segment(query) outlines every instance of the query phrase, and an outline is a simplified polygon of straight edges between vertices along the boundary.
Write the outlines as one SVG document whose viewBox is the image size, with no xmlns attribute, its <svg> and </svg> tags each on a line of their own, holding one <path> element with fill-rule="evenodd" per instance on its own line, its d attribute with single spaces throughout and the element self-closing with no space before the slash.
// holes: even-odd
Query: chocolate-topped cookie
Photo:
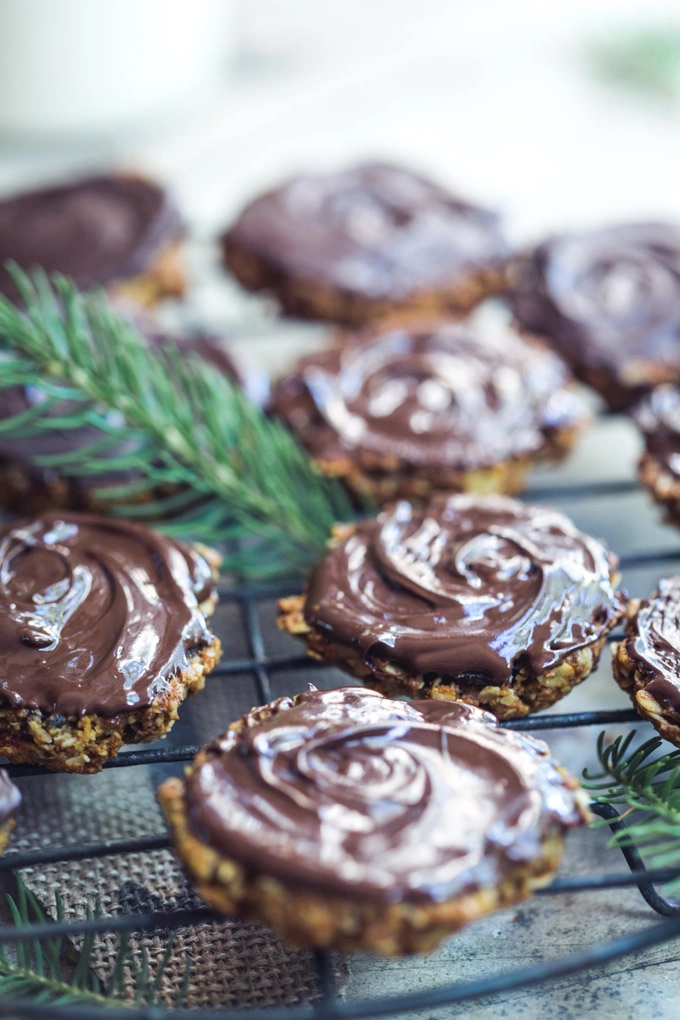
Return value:
<svg viewBox="0 0 680 1020">
<path fill-rule="evenodd" d="M 102 432 L 94 426 L 46 431 L 20 438 L 10 438 L 0 433 L 0 506 L 17 514 L 37 513 L 50 508 L 61 507 L 79 510 L 103 510 L 117 500 L 106 496 L 106 486 L 115 486 L 131 480 L 130 476 L 115 472 L 93 475 L 72 473 L 62 475 L 56 467 L 43 465 L 39 458 L 77 452 L 102 439 Z M 240 383 L 244 382 L 243 374 L 219 339 L 203 335 L 178 335 L 156 332 L 145 323 L 142 332 L 150 347 L 157 350 L 176 350 L 184 357 L 198 355 L 211 369 Z M 42 391 L 37 387 L 22 386 L 0 389 L 0 421 L 30 410 L 44 399 Z M 49 413 L 58 417 L 69 413 L 72 405 L 61 401 Z M 172 373 L 172 363 L 168 360 L 168 371 Z M 2 356 L 0 352 L 0 371 L 2 366 Z"/>
<path fill-rule="evenodd" d="M 663 382 L 680 381 L 680 227 L 659 223 L 639 223 L 579 234 L 552 237 L 528 254 L 512 259 L 508 273 L 514 311 L 520 326 L 549 340 L 582 380 L 599 391 L 613 410 L 626 408 L 652 387 Z"/>
<path fill-rule="evenodd" d="M 249 203 L 221 239 L 225 264 L 247 289 L 270 291 L 287 314 L 355 325 L 397 310 L 465 312 L 503 285 L 502 262 L 508 252 L 496 214 L 462 200 L 426 178 L 399 167 L 381 163 L 368 163 L 327 175 L 295 177 Z"/>
<path fill-rule="evenodd" d="M 634 419 L 644 439 L 645 447 L 639 461 L 639 480 L 650 490 L 656 501 L 665 507 L 671 520 L 680 523 L 680 388 L 669 385 L 659 387 L 640 402 L 633 412 Z"/>
<path fill-rule="evenodd" d="M 142 177 L 127 175 L 101 175 L 23 193 L 0 201 L 0 292 L 13 300 L 19 300 L 19 294 L 5 266 L 6 260 L 13 260 L 27 272 L 38 266 L 50 273 L 58 272 L 72 278 L 80 290 L 99 285 L 106 286 L 115 295 L 149 306 L 165 296 L 181 295 L 184 290 L 184 276 L 180 258 L 181 220 L 174 205 L 160 186 Z"/>
<path fill-rule="evenodd" d="M 212 574 L 216 554 L 200 551 L 131 522 L 92 515 L 54 512 L 0 527 L 0 752 L 13 762 L 32 762 L 60 771 L 95 772 L 126 743 L 156 740 L 168 731 L 177 717 L 177 708 L 187 695 L 200 689 L 219 656 L 219 642 L 208 630 L 205 615 L 213 610 L 216 599 Z"/>
<path fill-rule="evenodd" d="M 559 864 L 565 830 L 586 820 L 588 813 L 577 783 L 551 761 L 545 744 L 498 727 L 488 714 L 462 704 L 397 702 L 358 687 L 323 691 L 311 690 L 252 711 L 199 753 L 184 779 L 169 779 L 158 791 L 177 853 L 202 898 L 225 913 L 265 923 L 295 944 L 377 951 L 389 955 L 431 950 L 444 936 L 489 911 L 518 901 L 549 879 Z"/>
<path fill-rule="evenodd" d="M 565 454 L 588 417 L 584 404 L 569 387 L 569 372 L 558 357 L 540 345 L 531 345 L 510 329 L 492 331 L 470 322 L 458 323 L 442 320 L 417 320 L 407 324 L 386 325 L 344 338 L 333 348 L 304 357 L 275 388 L 272 401 L 275 412 L 293 429 L 323 472 L 341 478 L 354 493 L 371 495 L 380 505 L 396 498 L 426 499 L 435 491 L 519 492 L 527 471 L 536 460 L 556 459 Z"/>
<path fill-rule="evenodd" d="M 609 632 L 622 617 L 624 603 L 615 590 L 615 559 L 600 542 L 578 531 L 569 519 L 550 507 L 525 505 L 502 496 L 438 496 L 421 510 L 404 501 L 374 519 L 336 528 L 335 542 L 309 576 L 305 595 L 280 600 L 279 627 L 305 638 L 311 655 L 342 669 L 387 694 L 408 693 L 413 697 L 458 700 L 488 708 L 500 718 L 518 717 L 550 706 L 592 671 Z"/>
<path fill-rule="evenodd" d="M 663 737 L 680 747 L 680 576 L 661 580 L 658 589 L 650 599 L 632 601 L 629 608 L 625 639 L 613 647 L 613 664 L 615 677 L 620 686 L 629 694 L 638 713 L 652 723 Z"/>
<path fill-rule="evenodd" d="M 6 847 L 15 824 L 13 816 L 20 805 L 22 800 L 20 792 L 11 780 L 4 769 L 0 769 L 0 855 Z"/>
</svg>

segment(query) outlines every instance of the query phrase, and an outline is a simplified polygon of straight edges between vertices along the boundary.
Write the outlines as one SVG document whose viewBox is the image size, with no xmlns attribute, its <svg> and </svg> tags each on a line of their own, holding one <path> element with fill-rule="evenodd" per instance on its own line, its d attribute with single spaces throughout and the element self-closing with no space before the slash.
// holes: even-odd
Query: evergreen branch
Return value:
<svg viewBox="0 0 680 1020">
<path fill-rule="evenodd" d="M 15 266 L 9 267 L 24 302 L 24 311 L 0 296 L 1 388 L 17 384 L 35 386 L 45 397 L 32 408 L 0 423 L 3 436 L 18 438 L 56 430 L 93 429 L 95 438 L 78 445 L 77 452 L 35 456 L 35 464 L 67 475 L 97 479 L 94 497 L 116 500 L 109 512 L 141 519 L 164 512 L 172 515 L 158 526 L 167 532 L 215 544 L 246 541 L 243 550 L 228 562 L 247 578 L 265 578 L 306 569 L 323 553 L 332 524 L 355 516 L 341 483 L 323 476 L 283 424 L 268 418 L 247 398 L 239 386 L 204 363 L 197 355 L 182 358 L 174 348 L 151 350 L 134 326 L 114 313 L 103 294 L 80 295 L 72 282 L 56 274 L 50 279 L 40 270 L 27 277 Z"/>
<path fill-rule="evenodd" d="M 636 735 L 634 730 L 625 737 L 620 737 L 606 746 L 604 732 L 599 735 L 597 749 L 601 771 L 593 774 L 584 769 L 584 787 L 594 792 L 593 800 L 597 803 L 623 806 L 619 817 L 626 822 L 608 841 L 609 848 L 635 845 L 650 867 L 680 867 L 680 749 L 657 757 L 657 752 L 664 742 L 660 737 L 651 738 L 635 748 L 633 744 Z M 601 827 L 609 823 L 605 818 L 594 822 L 592 827 Z M 669 884 L 672 889 L 680 889 L 680 877 Z"/>
<path fill-rule="evenodd" d="M 92 968 L 92 955 L 96 934 L 90 933 L 84 936 L 77 963 L 69 977 L 62 962 L 71 949 L 66 937 L 43 940 L 18 941 L 13 948 L 16 961 L 9 958 L 4 946 L 0 946 L 0 996 L 13 996 L 52 1003 L 111 1006 L 126 1000 L 124 994 L 126 973 L 132 978 L 134 1003 L 151 1006 L 158 1002 L 162 982 L 171 958 L 175 940 L 171 934 L 161 959 L 152 975 L 148 954 L 142 946 L 139 962 L 130 943 L 129 933 L 122 933 L 111 976 L 104 984 L 100 983 Z M 45 923 L 47 919 L 37 899 L 17 875 L 17 897 L 5 896 L 16 928 Z M 178 1006 L 186 994 L 190 974 L 188 965 L 174 1006 Z M 56 915 L 59 922 L 64 920 L 63 904 L 57 893 L 56 902 Z M 88 911 L 88 919 L 101 917 L 98 903 L 93 911 Z"/>
<path fill-rule="evenodd" d="M 622 33 L 613 39 L 606 39 L 591 46 L 589 56 L 591 64 L 597 74 L 613 83 L 668 99 L 677 99 L 680 88 L 680 27 L 676 25 L 649 25 Z"/>
</svg>

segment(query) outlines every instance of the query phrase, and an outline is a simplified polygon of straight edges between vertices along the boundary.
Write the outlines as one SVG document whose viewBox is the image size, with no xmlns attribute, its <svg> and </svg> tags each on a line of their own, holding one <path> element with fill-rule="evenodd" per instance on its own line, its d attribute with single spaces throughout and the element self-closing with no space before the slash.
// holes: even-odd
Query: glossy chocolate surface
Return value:
<svg viewBox="0 0 680 1020">
<path fill-rule="evenodd" d="M 4 703 L 17 707 L 38 709 L 47 716 L 78 716 L 93 712 L 108 717 L 148 706 L 168 689 L 169 680 L 186 666 L 192 650 L 208 645 L 212 639 L 199 606 L 212 592 L 211 570 L 205 560 L 190 547 L 131 522 L 92 515 L 54 512 L 0 528 L 0 697 Z"/>
<path fill-rule="evenodd" d="M 397 326 L 351 337 L 343 345 L 305 357 L 274 390 L 274 410 L 295 430 L 314 457 L 328 461 L 358 453 L 415 467 L 428 466 L 461 470 L 492 465 L 505 459 L 539 452 L 558 429 L 582 424 L 587 412 L 577 395 L 565 387 L 570 377 L 562 361 L 550 351 L 527 343 L 512 330 L 490 331 L 472 325 L 439 321 L 404 327 Z"/>
<path fill-rule="evenodd" d="M 470 273 L 500 261 L 507 251 L 496 214 L 463 201 L 424 177 L 388 164 L 372 163 L 325 176 L 297 176 L 251 202 L 224 236 L 222 242 L 249 252 L 266 262 L 275 276 L 305 279 L 344 293 L 371 299 L 404 299 L 423 291 L 454 286 Z"/>
<path fill-rule="evenodd" d="M 547 337 L 575 367 L 606 370 L 624 385 L 637 386 L 638 363 L 653 362 L 680 370 L 680 228 L 664 223 L 643 223 L 549 239 L 526 257 L 517 259 L 511 272 L 515 312 L 521 327 Z"/>
<path fill-rule="evenodd" d="M 10 258 L 26 271 L 39 265 L 48 272 L 60 272 L 72 278 L 80 289 L 129 279 L 146 271 L 163 246 L 181 236 L 181 222 L 177 211 L 162 188 L 142 178 L 110 175 L 93 177 L 44 189 L 22 193 L 0 202 L 0 292 L 14 300 L 19 296 L 3 264 Z"/>
<path fill-rule="evenodd" d="M 388 901 L 411 899 L 442 901 L 461 893 L 498 884 L 508 871 L 537 857 L 546 834 L 581 822 L 574 794 L 549 759 L 547 745 L 522 735 L 499 729 L 490 715 L 462 704 L 393 701 L 371 691 L 349 687 L 323 692 L 314 690 L 273 703 L 268 721 L 250 720 L 238 733 L 228 732 L 208 747 L 208 761 L 197 766 L 184 784 L 190 829 L 208 844 L 256 874 L 265 873 L 308 889 Z"/>
<path fill-rule="evenodd" d="M 0 824 L 4 824 L 14 815 L 22 800 L 20 792 L 10 779 L 7 773 L 4 769 L 0 769 Z"/>
<path fill-rule="evenodd" d="M 650 599 L 643 601 L 630 627 L 630 631 L 626 641 L 626 650 L 630 658 L 650 676 L 644 688 L 667 712 L 680 716 L 680 576 L 660 580 L 658 592 Z"/>
<path fill-rule="evenodd" d="M 680 477 L 680 389 L 670 385 L 658 387 L 635 408 L 634 418 L 644 438 L 646 450 L 671 474 Z"/>
<path fill-rule="evenodd" d="M 619 599 L 612 587 L 610 555 L 600 542 L 578 531 L 566 516 L 549 507 L 529 506 L 503 497 L 462 495 L 436 498 L 422 510 L 403 502 L 374 520 L 359 522 L 354 533 L 329 551 L 310 575 L 304 613 L 307 623 L 330 640 L 356 648 L 367 663 L 377 660 L 396 664 L 410 674 L 447 677 L 482 686 L 511 684 L 516 670 L 527 667 L 535 676 L 553 668 L 573 653 L 596 642 L 621 613 Z"/>
</svg>

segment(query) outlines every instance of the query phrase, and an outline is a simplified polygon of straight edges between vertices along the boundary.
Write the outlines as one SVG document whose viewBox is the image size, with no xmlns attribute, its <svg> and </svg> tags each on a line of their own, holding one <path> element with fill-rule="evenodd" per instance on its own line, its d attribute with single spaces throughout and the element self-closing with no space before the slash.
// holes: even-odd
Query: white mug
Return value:
<svg viewBox="0 0 680 1020">
<path fill-rule="evenodd" d="M 7 134 L 66 134 L 104 133 L 166 114 L 200 96 L 216 78 L 228 48 L 230 0 L 0 0 L 0 132 Z"/>
</svg>

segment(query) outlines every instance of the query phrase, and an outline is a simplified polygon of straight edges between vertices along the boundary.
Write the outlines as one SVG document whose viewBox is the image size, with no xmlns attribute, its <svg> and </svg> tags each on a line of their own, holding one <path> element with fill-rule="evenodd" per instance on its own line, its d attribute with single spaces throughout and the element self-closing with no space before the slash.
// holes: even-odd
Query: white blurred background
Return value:
<svg viewBox="0 0 680 1020">
<path fill-rule="evenodd" d="M 150 0 L 0 0 L 0 193 L 71 171 L 112 164 L 145 169 L 173 186 L 192 225 L 201 232 L 215 231 L 247 196 L 292 170 L 335 166 L 365 156 L 393 157 L 425 170 L 469 196 L 504 209 L 512 237 L 520 242 L 550 229 L 641 216 L 680 217 L 680 108 L 671 100 L 608 83 L 594 74 L 588 51 L 599 40 L 617 41 L 629 29 L 680 24 L 680 5 L 658 0 L 474 0 Z"/>
</svg>

